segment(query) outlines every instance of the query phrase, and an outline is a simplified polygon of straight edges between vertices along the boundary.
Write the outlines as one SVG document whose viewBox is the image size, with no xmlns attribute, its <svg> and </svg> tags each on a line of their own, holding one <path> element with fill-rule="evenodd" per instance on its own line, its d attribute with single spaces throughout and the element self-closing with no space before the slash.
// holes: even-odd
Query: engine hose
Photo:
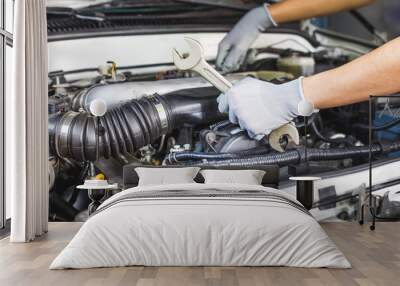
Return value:
<svg viewBox="0 0 400 286">
<path fill-rule="evenodd" d="M 49 130 L 49 134 L 52 134 L 54 147 L 57 155 L 66 158 L 72 158 L 78 161 L 96 161 L 96 132 L 99 132 L 99 157 L 110 158 L 121 158 L 126 154 L 132 154 L 142 147 L 152 143 L 161 136 L 175 129 L 185 125 L 191 126 L 209 123 L 224 119 L 224 115 L 218 112 L 218 105 L 216 99 L 219 93 L 215 88 L 210 87 L 196 89 L 184 90 L 162 96 L 156 95 L 131 100 L 108 111 L 100 120 L 101 129 L 95 130 L 95 118 L 88 113 L 68 112 L 54 119 L 57 122 L 50 125 L 55 130 Z"/>
<path fill-rule="evenodd" d="M 189 162 L 190 165 L 209 166 L 221 167 L 228 166 L 242 167 L 260 165 L 274 165 L 285 166 L 293 164 L 298 164 L 307 161 L 319 161 L 336 160 L 352 158 L 364 158 L 369 156 L 370 148 L 369 146 L 363 146 L 361 147 L 355 147 L 331 149 L 317 149 L 311 148 L 304 152 L 304 149 L 291 150 L 283 153 L 274 153 L 272 154 L 235 159 L 217 160 L 212 160 L 205 162 L 193 161 Z M 373 155 L 384 154 L 400 150 L 400 142 L 396 142 L 391 144 L 372 144 L 371 149 Z"/>
<path fill-rule="evenodd" d="M 334 139 L 328 138 L 321 134 L 321 133 L 318 129 L 315 122 L 312 122 L 311 125 L 312 129 L 314 132 L 317 138 L 325 142 L 331 143 L 334 144 L 338 144 L 342 143 L 348 145 L 348 146 L 352 146 L 351 142 L 346 138 L 338 138 Z"/>
<path fill-rule="evenodd" d="M 265 155 L 254 156 L 243 158 L 234 159 L 218 160 L 211 160 L 206 162 L 192 161 L 188 163 L 189 165 L 204 166 L 209 166 L 222 167 L 227 166 L 244 167 L 260 165 L 277 165 L 281 166 L 298 163 L 300 160 L 299 152 L 295 150 L 282 153 L 276 153 Z"/>
<path fill-rule="evenodd" d="M 166 160 L 167 164 L 172 164 L 180 162 L 195 160 L 213 160 L 236 159 L 241 158 L 258 155 L 262 155 L 268 153 L 270 149 L 263 147 L 264 148 L 259 148 L 248 150 L 243 151 L 235 153 L 221 153 L 199 152 L 176 152 L 168 154 Z"/>
<path fill-rule="evenodd" d="M 124 103 L 134 99 L 138 99 L 145 95 L 157 94 L 162 95 L 170 94 L 182 90 L 202 88 L 211 86 L 211 84 L 201 77 L 185 78 L 187 77 L 174 79 L 151 81 L 136 81 L 102 84 L 95 84 L 88 88 L 83 89 L 76 93 L 72 98 L 71 107 L 73 111 L 78 111 L 83 108 L 85 110 L 89 112 L 91 101 L 100 99 L 105 101 L 109 109 L 119 106 L 120 103 Z M 233 83 L 238 80 L 244 77 L 240 75 L 228 75 L 227 79 Z"/>
</svg>

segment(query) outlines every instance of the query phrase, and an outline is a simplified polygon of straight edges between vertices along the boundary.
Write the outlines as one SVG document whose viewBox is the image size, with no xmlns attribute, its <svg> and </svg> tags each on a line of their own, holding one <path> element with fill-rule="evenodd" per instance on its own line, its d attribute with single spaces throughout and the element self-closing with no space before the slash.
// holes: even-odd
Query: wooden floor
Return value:
<svg viewBox="0 0 400 286">
<path fill-rule="evenodd" d="M 86 270 L 48 270 L 48 266 L 81 226 L 79 223 L 50 223 L 50 230 L 47 235 L 30 244 L 10 244 L 7 237 L 0 241 L 0 285 L 5 286 L 30 285 L 28 286 L 45 285 L 59 286 L 66 285 L 70 286 L 81 285 L 138 285 L 142 286 L 155 285 L 177 286 L 182 285 L 253 285 L 257 286 L 266 285 L 358 285 L 400 285 L 400 223 L 379 223 L 375 232 L 369 231 L 368 226 L 360 226 L 354 223 L 325 223 L 323 227 L 344 253 L 352 264 L 353 268 L 349 270 L 321 269 L 308 269 L 277 267 L 135 267 L 92 269 Z"/>
</svg>

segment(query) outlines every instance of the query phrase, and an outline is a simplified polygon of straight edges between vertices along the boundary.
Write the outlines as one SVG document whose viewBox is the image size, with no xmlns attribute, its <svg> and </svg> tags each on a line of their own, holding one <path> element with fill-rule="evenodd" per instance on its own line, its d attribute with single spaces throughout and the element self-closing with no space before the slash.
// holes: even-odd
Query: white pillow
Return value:
<svg viewBox="0 0 400 286">
<path fill-rule="evenodd" d="M 204 179 L 206 184 L 213 183 L 231 183 L 238 184 L 257 185 L 262 185 L 262 180 L 266 172 L 261 170 L 223 170 L 207 169 L 200 172 Z"/>
<path fill-rule="evenodd" d="M 160 185 L 171 184 L 176 184 L 195 183 L 193 179 L 194 179 L 199 172 L 200 168 L 196 167 L 172 168 L 152 168 L 138 167 L 134 169 L 138 175 L 139 179 L 138 186 Z"/>
</svg>

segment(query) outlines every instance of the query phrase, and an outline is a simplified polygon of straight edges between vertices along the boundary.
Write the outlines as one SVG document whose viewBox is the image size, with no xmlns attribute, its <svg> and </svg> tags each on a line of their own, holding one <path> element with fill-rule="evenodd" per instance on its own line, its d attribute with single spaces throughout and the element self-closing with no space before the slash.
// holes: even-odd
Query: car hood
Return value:
<svg viewBox="0 0 400 286">
<path fill-rule="evenodd" d="M 47 0 L 47 7 L 66 7 L 74 9 L 78 9 L 88 7 L 94 5 L 104 4 L 105 3 L 110 2 L 110 0 Z"/>
</svg>

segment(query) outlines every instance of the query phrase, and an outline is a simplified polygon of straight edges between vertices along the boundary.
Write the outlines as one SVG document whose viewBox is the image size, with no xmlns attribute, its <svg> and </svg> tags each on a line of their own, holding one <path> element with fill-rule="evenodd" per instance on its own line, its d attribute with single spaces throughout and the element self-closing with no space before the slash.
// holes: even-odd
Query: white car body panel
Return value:
<svg viewBox="0 0 400 286">
<path fill-rule="evenodd" d="M 97 67 L 111 60 L 116 62 L 119 66 L 146 65 L 168 63 L 168 65 L 148 68 L 142 68 L 131 70 L 134 74 L 147 73 L 174 69 L 172 55 L 172 49 L 176 47 L 183 52 L 189 52 L 188 47 L 184 41 L 184 37 L 191 37 L 201 42 L 204 48 L 205 58 L 209 61 L 214 60 L 217 54 L 218 44 L 226 33 L 176 33 L 174 34 L 140 35 L 131 35 L 74 39 L 58 41 L 50 41 L 48 45 L 49 53 L 49 71 L 65 70 L 63 71 Z M 271 34 L 262 34 L 254 44 L 253 48 L 270 46 L 281 49 L 289 49 L 305 52 L 316 50 L 305 38 L 294 34 L 273 33 Z M 80 72 L 79 74 L 67 75 L 68 79 L 77 79 L 87 76 L 93 76 L 93 73 L 87 73 L 83 76 Z"/>
</svg>

